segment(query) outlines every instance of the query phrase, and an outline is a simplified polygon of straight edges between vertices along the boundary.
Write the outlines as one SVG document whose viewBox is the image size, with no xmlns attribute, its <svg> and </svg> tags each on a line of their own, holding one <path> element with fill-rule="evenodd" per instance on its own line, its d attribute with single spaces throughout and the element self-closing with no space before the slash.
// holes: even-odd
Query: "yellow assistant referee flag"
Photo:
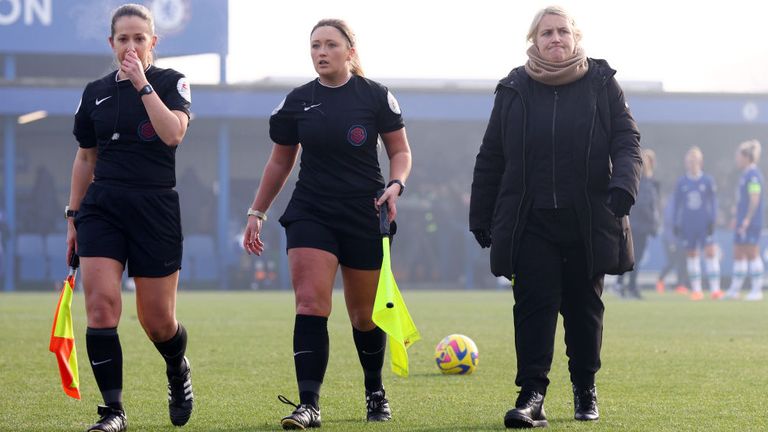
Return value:
<svg viewBox="0 0 768 432">
<path fill-rule="evenodd" d="M 69 274 L 63 285 L 55 313 L 48 350 L 55 354 L 64 392 L 69 396 L 76 399 L 80 399 L 79 384 L 79 377 L 71 310 L 71 306 L 75 283 L 75 278 L 79 260 L 74 254 L 70 264 Z"/>
<path fill-rule="evenodd" d="M 389 237 L 383 236 L 383 259 L 373 311 L 373 320 L 383 331 L 387 333 L 390 344 L 390 351 L 392 371 L 399 376 L 407 377 L 409 373 L 407 350 L 409 346 L 420 339 L 421 337 L 408 311 L 405 303 L 398 288 L 391 269 L 390 248 Z"/>
</svg>

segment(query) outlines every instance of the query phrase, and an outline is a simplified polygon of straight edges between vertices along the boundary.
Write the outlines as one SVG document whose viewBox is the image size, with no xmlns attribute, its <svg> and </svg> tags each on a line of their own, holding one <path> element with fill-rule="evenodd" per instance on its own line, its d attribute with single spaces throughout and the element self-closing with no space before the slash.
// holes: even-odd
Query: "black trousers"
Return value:
<svg viewBox="0 0 768 432">
<path fill-rule="evenodd" d="M 603 276 L 589 277 L 584 244 L 575 212 L 571 209 L 532 209 L 522 236 L 516 269 L 516 277 L 513 290 L 515 299 L 514 312 L 516 353 L 518 370 L 515 382 L 518 386 L 545 394 L 549 383 L 548 374 L 552 363 L 558 312 L 563 315 L 569 369 L 572 383 L 580 387 L 588 386 L 594 383 L 594 377 L 600 366 L 604 306 L 600 298 L 603 290 Z"/>
</svg>

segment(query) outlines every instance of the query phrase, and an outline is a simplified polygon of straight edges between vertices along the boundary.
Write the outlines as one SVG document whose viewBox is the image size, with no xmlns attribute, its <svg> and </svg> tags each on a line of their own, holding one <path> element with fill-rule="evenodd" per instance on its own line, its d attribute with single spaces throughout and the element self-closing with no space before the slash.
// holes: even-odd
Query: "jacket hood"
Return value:
<svg viewBox="0 0 768 432">
<path fill-rule="evenodd" d="M 606 60 L 589 58 L 588 57 L 589 69 L 587 73 L 587 77 L 597 84 L 604 85 L 607 80 L 615 75 L 616 71 L 610 67 Z M 525 70 L 525 66 L 519 66 L 511 70 L 507 76 L 499 81 L 498 85 L 512 88 L 521 91 L 525 86 L 522 84 L 527 84 L 527 81 L 531 79 Z"/>
</svg>

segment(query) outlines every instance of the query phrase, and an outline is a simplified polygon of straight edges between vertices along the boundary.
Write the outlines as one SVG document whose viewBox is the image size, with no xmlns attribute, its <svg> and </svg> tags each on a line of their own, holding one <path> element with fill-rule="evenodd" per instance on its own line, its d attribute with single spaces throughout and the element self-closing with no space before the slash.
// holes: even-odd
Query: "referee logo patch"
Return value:
<svg viewBox="0 0 768 432">
<path fill-rule="evenodd" d="M 354 146 L 360 146 L 366 142 L 367 136 L 367 132 L 364 126 L 359 125 L 355 125 L 350 128 L 348 132 L 347 137 L 348 142 Z"/>
<path fill-rule="evenodd" d="M 153 126 L 149 120 L 145 120 L 140 123 L 138 127 L 137 134 L 141 140 L 146 141 L 152 141 L 156 139 L 157 135 Z"/>
</svg>

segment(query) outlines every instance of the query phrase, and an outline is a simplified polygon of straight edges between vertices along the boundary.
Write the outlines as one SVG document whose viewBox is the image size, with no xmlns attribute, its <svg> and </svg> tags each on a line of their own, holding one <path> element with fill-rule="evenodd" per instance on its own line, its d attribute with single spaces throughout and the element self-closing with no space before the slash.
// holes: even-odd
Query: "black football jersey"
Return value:
<svg viewBox="0 0 768 432">
<path fill-rule="evenodd" d="M 291 91 L 270 116 L 270 137 L 277 145 L 302 145 L 299 177 L 295 191 L 335 197 L 351 197 L 372 196 L 385 186 L 378 160 L 378 134 L 395 131 L 404 127 L 399 105 L 394 97 L 385 86 L 360 76 L 353 76 L 346 84 L 333 88 L 324 86 L 316 79 Z"/>
<path fill-rule="evenodd" d="M 73 132 L 81 148 L 97 147 L 98 155 L 94 173 L 95 181 L 133 187 L 170 188 L 175 186 L 175 158 L 176 146 L 167 146 L 156 134 L 139 94 L 128 79 L 117 82 L 117 70 L 86 86 L 76 112 Z M 145 72 L 147 79 L 166 106 L 171 110 L 181 111 L 190 116 L 191 95 L 189 83 L 183 74 L 171 69 L 162 69 L 151 65 Z"/>
</svg>

